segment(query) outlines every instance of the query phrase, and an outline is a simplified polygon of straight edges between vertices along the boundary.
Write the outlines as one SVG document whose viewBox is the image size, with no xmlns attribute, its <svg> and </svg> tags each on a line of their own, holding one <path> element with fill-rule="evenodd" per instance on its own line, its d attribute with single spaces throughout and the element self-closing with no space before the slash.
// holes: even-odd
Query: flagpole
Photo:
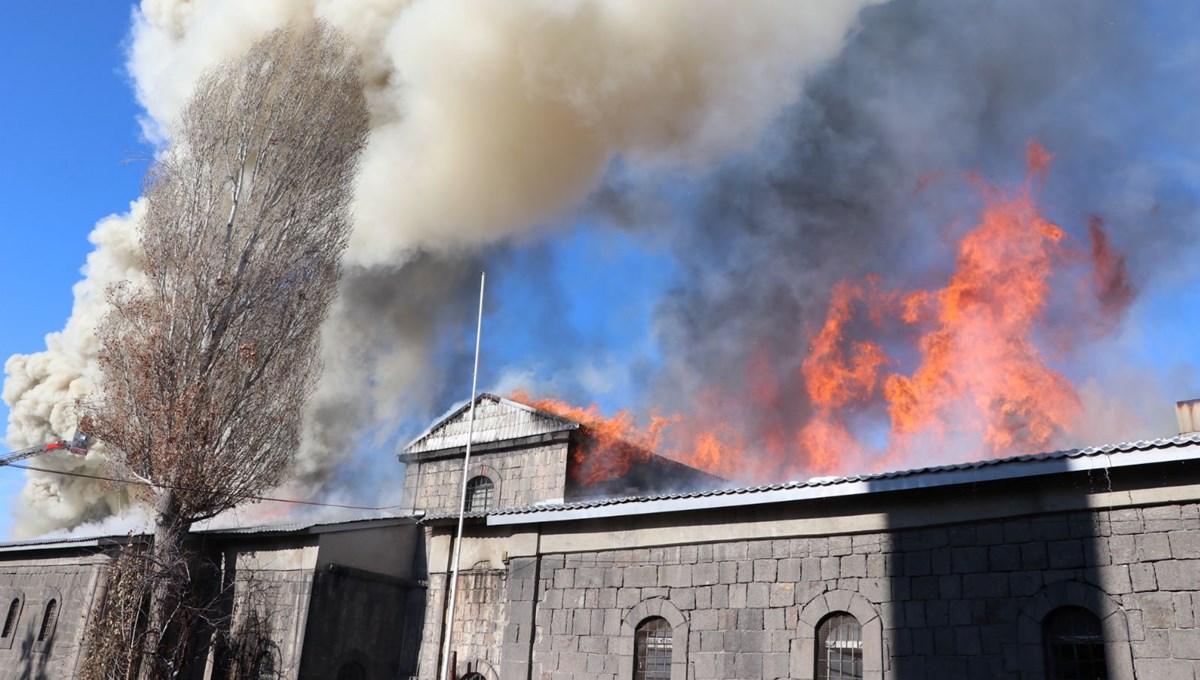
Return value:
<svg viewBox="0 0 1200 680">
<path fill-rule="evenodd" d="M 482 325 L 482 320 L 486 273 L 481 271 L 480 290 L 471 395 L 469 403 L 469 424 L 462 473 L 457 529 L 452 560 L 449 592 L 441 660 L 441 677 L 447 680 L 454 680 L 454 670 L 449 667 L 450 663 L 457 589 L 457 585 L 464 521 L 468 476 L 475 421 L 477 383 Z"/>
</svg>

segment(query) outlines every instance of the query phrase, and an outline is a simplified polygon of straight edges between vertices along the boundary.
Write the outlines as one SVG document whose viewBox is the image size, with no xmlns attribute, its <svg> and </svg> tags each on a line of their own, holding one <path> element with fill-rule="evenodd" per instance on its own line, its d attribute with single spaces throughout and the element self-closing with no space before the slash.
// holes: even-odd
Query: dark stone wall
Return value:
<svg viewBox="0 0 1200 680">
<path fill-rule="evenodd" d="M 1084 606 L 1103 618 L 1111 679 L 1191 679 L 1200 673 L 1200 504 L 1172 503 L 1157 506 L 1062 512 L 871 533 L 740 541 L 543 555 L 509 563 L 507 619 L 502 677 L 595 680 L 628 677 L 628 614 L 649 601 L 679 612 L 685 624 L 686 678 L 810 678 L 813 629 L 823 614 L 839 609 L 851 611 L 882 631 L 877 644 L 864 643 L 864 653 L 878 659 L 879 672 L 868 672 L 867 678 L 1043 678 L 1042 620 L 1047 612 L 1062 605 Z"/>
<path fill-rule="evenodd" d="M 369 678 L 389 678 L 415 676 L 425 607 L 426 589 L 418 583 L 358 570 L 336 567 L 317 572 L 314 576 L 299 677 L 303 680 L 325 680 L 337 677 L 339 668 L 346 664 L 360 664 Z"/>
<path fill-rule="evenodd" d="M 80 658 L 90 611 L 99 584 L 104 580 L 108 562 L 105 555 L 64 557 L 31 555 L 19 555 L 0 560 L 0 626 L 4 623 L 13 599 L 18 601 L 16 624 L 7 638 L 0 638 L 0 680 L 38 678 L 48 680 L 73 678 Z M 55 600 L 55 613 L 44 640 L 38 641 L 49 600 Z"/>
</svg>

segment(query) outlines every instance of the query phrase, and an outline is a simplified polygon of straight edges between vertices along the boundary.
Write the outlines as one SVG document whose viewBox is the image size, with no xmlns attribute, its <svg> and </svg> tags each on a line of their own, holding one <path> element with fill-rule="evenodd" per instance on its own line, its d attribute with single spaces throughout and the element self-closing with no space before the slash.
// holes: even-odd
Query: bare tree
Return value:
<svg viewBox="0 0 1200 680">
<path fill-rule="evenodd" d="M 110 290 L 111 311 L 98 329 L 101 373 L 98 392 L 80 405 L 87 430 L 107 445 L 110 461 L 124 473 L 146 483 L 155 514 L 153 565 L 141 678 L 168 677 L 178 672 L 178 595 L 191 579 L 185 540 L 191 524 L 224 511 L 283 480 L 298 443 L 301 412 L 319 374 L 318 333 L 335 293 L 341 256 L 347 244 L 353 179 L 367 132 L 367 113 L 355 57 L 344 38 L 323 24 L 274 31 L 240 58 L 220 65 L 202 78 L 172 135 L 173 144 L 151 168 L 145 189 L 146 214 L 138 230 L 146 277 Z"/>
</svg>

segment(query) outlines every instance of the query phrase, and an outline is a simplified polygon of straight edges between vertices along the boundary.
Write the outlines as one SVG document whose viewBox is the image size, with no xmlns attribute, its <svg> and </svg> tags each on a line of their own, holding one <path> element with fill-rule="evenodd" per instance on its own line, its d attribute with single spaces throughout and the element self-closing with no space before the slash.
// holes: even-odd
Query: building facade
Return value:
<svg viewBox="0 0 1200 680">
<path fill-rule="evenodd" d="M 215 592 L 224 630 L 211 630 L 195 642 L 194 662 L 181 677 L 207 680 L 231 676 L 230 651 L 220 641 L 254 623 L 257 676 L 310 680 L 407 677 L 414 674 L 425 602 L 423 540 L 414 520 L 406 518 L 194 532 L 192 539 L 212 570 L 203 577 L 201 587 Z M 143 537 L 104 537 L 98 538 L 33 540 L 0 545 L 0 593 L 6 616 L 0 640 L 0 680 L 57 680 L 77 677 L 88 651 L 86 629 L 93 613 L 105 606 L 107 584 L 118 550 Z"/>
<path fill-rule="evenodd" d="M 1186 679 L 1200 678 L 1200 437 L 1193 436 L 885 474 L 758 487 L 479 508 L 466 518 L 454 636 L 455 678 L 559 680 L 761 678 L 1043 678 Z M 437 677 L 456 513 L 431 510 L 425 520 L 429 554 L 429 593 L 419 677 Z"/>
<path fill-rule="evenodd" d="M 589 434 L 584 425 L 488 394 L 477 405 L 451 649 L 454 679 L 469 680 L 941 679 L 952 678 L 1197 680 L 1200 676 L 1200 435 L 890 473 L 739 488 L 645 452 L 632 450 L 610 479 L 584 481 L 579 473 Z M 210 578 L 227 594 L 230 626 L 253 615 L 262 620 L 272 653 L 269 678 L 444 678 L 440 666 L 469 414 L 465 407 L 443 419 L 405 448 L 406 494 L 416 510 L 413 517 L 200 532 L 193 537 L 217 566 Z M 110 559 L 127 538 L 49 539 L 0 545 L 0 594 L 11 615 L 0 638 L 0 678 L 73 678 L 86 651 L 86 621 L 103 605 Z M 229 678 L 229 661 L 215 645 L 186 677 Z"/>
</svg>

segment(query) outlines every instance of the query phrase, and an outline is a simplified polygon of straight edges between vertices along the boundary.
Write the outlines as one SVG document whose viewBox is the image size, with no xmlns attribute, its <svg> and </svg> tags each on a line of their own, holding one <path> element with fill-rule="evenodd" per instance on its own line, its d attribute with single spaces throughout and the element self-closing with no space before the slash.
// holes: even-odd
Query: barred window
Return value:
<svg viewBox="0 0 1200 680">
<path fill-rule="evenodd" d="M 862 680 L 863 674 L 862 627 L 855 617 L 845 612 L 835 612 L 823 619 L 817 627 L 817 643 L 815 676 L 817 680 Z"/>
<path fill-rule="evenodd" d="M 668 622 L 660 616 L 644 619 L 637 627 L 635 633 L 635 655 L 634 680 L 671 680 L 672 645 L 672 630 Z"/>
<path fill-rule="evenodd" d="M 37 640 L 39 642 L 44 642 L 49 636 L 53 629 L 54 619 L 57 612 L 57 602 L 54 598 L 47 602 Z"/>
<path fill-rule="evenodd" d="M 0 634 L 0 639 L 9 638 L 12 634 L 16 626 L 17 620 L 20 610 L 20 598 L 15 598 L 11 601 L 3 626 L 2 634 Z"/>
<path fill-rule="evenodd" d="M 1064 606 L 1049 613 L 1043 621 L 1043 633 L 1048 678 L 1052 680 L 1106 680 L 1107 674 L 1103 635 L 1100 620 L 1096 615 L 1084 608 L 1075 606 Z"/>
<path fill-rule="evenodd" d="M 491 506 L 494 488 L 494 482 L 487 476 L 480 475 L 472 478 L 467 482 L 465 511 L 487 511 Z"/>
</svg>

